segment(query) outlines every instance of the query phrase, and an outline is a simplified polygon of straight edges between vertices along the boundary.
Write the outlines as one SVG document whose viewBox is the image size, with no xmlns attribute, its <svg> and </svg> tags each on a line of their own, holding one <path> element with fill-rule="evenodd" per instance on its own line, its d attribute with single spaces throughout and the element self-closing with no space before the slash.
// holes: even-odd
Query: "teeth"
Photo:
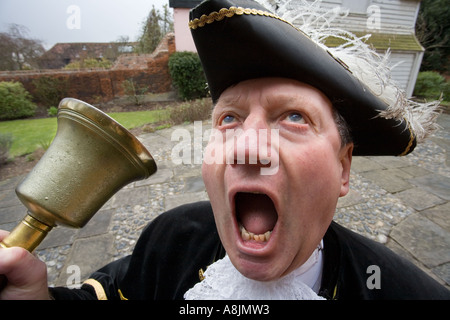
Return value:
<svg viewBox="0 0 450 320">
<path fill-rule="evenodd" d="M 267 242 L 270 238 L 272 231 L 268 231 L 263 234 L 255 234 L 246 230 L 242 225 L 239 225 L 242 239 L 247 241 L 250 240 L 254 240 L 260 242 Z"/>
</svg>

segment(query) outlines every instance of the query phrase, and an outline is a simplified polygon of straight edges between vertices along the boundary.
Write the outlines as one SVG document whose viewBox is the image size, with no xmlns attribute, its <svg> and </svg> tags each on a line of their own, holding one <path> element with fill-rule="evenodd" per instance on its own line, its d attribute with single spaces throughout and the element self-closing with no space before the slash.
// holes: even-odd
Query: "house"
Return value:
<svg viewBox="0 0 450 320">
<path fill-rule="evenodd" d="M 189 20 L 189 12 L 191 8 L 193 8 L 202 2 L 202 0 L 169 0 L 169 7 L 173 8 L 173 13 L 174 17 L 173 19 L 174 25 L 175 41 L 176 51 L 189 51 L 196 52 L 196 50 L 191 34 L 190 30 L 188 26 Z"/>
<path fill-rule="evenodd" d="M 420 0 L 323 0 L 319 3 L 321 8 L 330 10 L 336 7 L 349 11 L 345 17 L 337 17 L 330 26 L 348 30 L 359 36 L 371 34 L 367 42 L 373 46 L 378 53 L 384 54 L 389 47 L 390 51 L 390 65 L 395 66 L 392 70 L 392 77 L 406 93 L 409 98 L 412 94 L 423 56 L 424 49 L 415 36 L 415 25 L 420 5 Z M 189 10 L 199 4 L 201 0 L 169 0 L 169 6 L 174 9 L 174 23 L 176 51 L 196 51 L 188 26 L 189 16 Z M 340 45 L 339 41 L 335 39 L 327 39 L 326 46 L 333 47 Z M 300 20 L 293 23 L 301 28 Z M 296 5 L 296 0 L 293 0 L 292 5 Z M 315 2 L 311 0 L 307 2 Z"/>
<path fill-rule="evenodd" d="M 392 77 L 397 83 L 406 93 L 408 97 L 412 96 L 417 75 L 419 71 L 423 56 L 424 50 L 415 35 L 415 25 L 420 5 L 420 0 L 322 0 L 320 6 L 329 9 L 339 6 L 348 11 L 348 15 L 342 18 L 337 17 L 330 26 L 340 28 L 351 31 L 358 36 L 362 36 L 367 34 L 371 35 L 366 43 L 371 44 L 379 54 L 384 54 L 390 48 L 390 65 L 395 66 L 392 70 Z M 326 45 L 330 47 L 339 45 L 339 41 L 326 41 Z"/>
<path fill-rule="evenodd" d="M 113 42 L 109 43 L 57 43 L 50 49 L 43 54 L 39 59 L 39 65 L 41 69 L 58 69 L 63 68 L 70 63 L 78 60 L 90 58 L 100 59 L 104 58 L 113 61 L 122 53 L 128 53 L 132 51 L 132 43 L 126 43 Z"/>
</svg>

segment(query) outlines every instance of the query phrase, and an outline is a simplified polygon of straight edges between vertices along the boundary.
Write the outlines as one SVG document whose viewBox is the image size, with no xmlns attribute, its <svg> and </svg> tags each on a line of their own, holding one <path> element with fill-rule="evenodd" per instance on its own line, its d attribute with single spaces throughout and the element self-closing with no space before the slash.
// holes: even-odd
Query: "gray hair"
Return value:
<svg viewBox="0 0 450 320">
<path fill-rule="evenodd" d="M 335 109 L 337 108 L 333 108 L 333 117 L 336 124 L 341 141 L 341 148 L 349 143 L 353 142 L 352 136 L 351 135 L 350 128 L 343 116 Z"/>
</svg>

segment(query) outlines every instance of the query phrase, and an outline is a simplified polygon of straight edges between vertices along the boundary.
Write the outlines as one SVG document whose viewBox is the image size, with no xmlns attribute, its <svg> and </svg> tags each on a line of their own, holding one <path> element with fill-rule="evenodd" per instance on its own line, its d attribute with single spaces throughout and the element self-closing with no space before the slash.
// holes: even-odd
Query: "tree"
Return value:
<svg viewBox="0 0 450 320">
<path fill-rule="evenodd" d="M 30 39 L 28 36 L 28 30 L 26 27 L 16 24 L 10 24 L 9 27 L 8 32 L 4 33 L 0 33 L 0 70 L 20 70 L 34 68 L 38 68 L 37 60 L 45 51 L 40 40 Z"/>
<path fill-rule="evenodd" d="M 420 42 L 425 49 L 424 56 L 421 67 L 421 71 L 436 71 L 440 73 L 449 72 L 450 70 L 450 12 L 450 0 L 422 0 L 416 23 L 416 34 Z"/>
<path fill-rule="evenodd" d="M 152 53 L 156 48 L 166 33 L 173 31 L 173 23 L 170 12 L 167 5 L 163 5 L 164 12 L 162 13 L 153 6 L 143 25 L 141 34 L 139 38 L 138 43 L 136 47 L 136 52 L 141 53 Z"/>
</svg>

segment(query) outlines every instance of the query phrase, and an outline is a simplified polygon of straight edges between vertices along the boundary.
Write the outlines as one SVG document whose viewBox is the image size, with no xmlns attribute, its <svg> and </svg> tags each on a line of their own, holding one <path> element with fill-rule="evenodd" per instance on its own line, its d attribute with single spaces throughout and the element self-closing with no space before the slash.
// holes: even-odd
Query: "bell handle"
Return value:
<svg viewBox="0 0 450 320">
<path fill-rule="evenodd" d="M 53 227 L 39 221 L 29 214 L 27 214 L 17 226 L 13 229 L 9 235 L 0 242 L 0 247 L 6 248 L 13 247 L 21 247 L 31 252 L 39 245 Z"/>
<path fill-rule="evenodd" d="M 31 252 L 38 246 L 52 228 L 53 227 L 43 223 L 31 216 L 32 215 L 27 214 L 17 226 L 13 229 L 9 235 L 0 242 L 0 247 L 4 248 L 15 247 L 21 247 Z M 4 275 L 0 275 L 0 292 L 5 287 L 7 283 L 7 279 Z"/>
</svg>

